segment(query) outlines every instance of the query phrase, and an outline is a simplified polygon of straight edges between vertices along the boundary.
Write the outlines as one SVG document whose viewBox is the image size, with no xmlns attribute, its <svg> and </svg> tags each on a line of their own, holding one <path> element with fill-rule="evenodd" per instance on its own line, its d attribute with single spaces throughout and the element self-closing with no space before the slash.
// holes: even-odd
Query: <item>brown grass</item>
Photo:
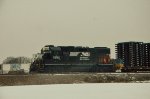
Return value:
<svg viewBox="0 0 150 99">
<path fill-rule="evenodd" d="M 119 83 L 130 82 L 141 81 L 150 80 L 150 74 L 120 74 L 104 74 L 106 73 L 96 74 L 97 73 L 91 74 L 93 73 L 89 74 L 88 73 L 86 74 L 65 74 L 61 75 L 55 74 L 45 74 L 23 75 L 0 75 L 0 86 L 5 86 L 22 85 L 33 85 L 50 84 L 64 84 L 81 83 L 112 83 L 116 82 Z"/>
</svg>

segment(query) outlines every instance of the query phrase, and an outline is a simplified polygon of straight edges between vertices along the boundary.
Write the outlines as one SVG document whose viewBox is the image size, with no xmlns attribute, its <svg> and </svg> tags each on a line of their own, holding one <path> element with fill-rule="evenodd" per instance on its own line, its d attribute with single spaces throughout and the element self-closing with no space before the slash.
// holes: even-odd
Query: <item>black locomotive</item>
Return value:
<svg viewBox="0 0 150 99">
<path fill-rule="evenodd" d="M 41 49 L 41 53 L 34 55 L 34 60 L 30 68 L 30 72 L 40 72 L 55 73 L 72 72 L 112 72 L 114 71 L 114 67 L 113 64 L 110 63 L 110 48 L 104 47 L 96 47 L 92 48 L 86 47 L 76 46 L 78 47 L 72 46 L 60 46 L 46 45 Z"/>
</svg>

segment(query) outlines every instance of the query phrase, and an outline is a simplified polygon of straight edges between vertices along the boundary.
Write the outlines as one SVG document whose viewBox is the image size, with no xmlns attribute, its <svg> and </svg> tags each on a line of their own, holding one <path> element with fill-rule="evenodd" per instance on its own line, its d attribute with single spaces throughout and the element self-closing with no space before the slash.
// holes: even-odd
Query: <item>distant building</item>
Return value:
<svg viewBox="0 0 150 99">
<path fill-rule="evenodd" d="M 150 43 L 144 43 L 143 46 L 143 66 L 150 67 Z"/>
<path fill-rule="evenodd" d="M 1 67 L 1 74 L 8 74 L 10 72 L 16 72 L 16 73 L 20 71 L 22 71 L 26 74 L 30 73 L 29 72 L 30 66 L 32 64 L 2 64 Z"/>
<path fill-rule="evenodd" d="M 116 57 L 123 60 L 124 66 L 127 68 L 139 68 L 146 67 L 150 67 L 150 43 L 136 42 L 122 42 L 117 44 L 116 45 Z"/>
</svg>

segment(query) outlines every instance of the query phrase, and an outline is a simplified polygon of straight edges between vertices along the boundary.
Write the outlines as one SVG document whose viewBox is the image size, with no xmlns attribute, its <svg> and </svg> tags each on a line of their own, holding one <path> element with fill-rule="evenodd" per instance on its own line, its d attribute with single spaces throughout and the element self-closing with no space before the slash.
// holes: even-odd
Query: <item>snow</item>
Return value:
<svg viewBox="0 0 150 99">
<path fill-rule="evenodd" d="M 150 83 L 95 83 L 91 84 L 62 84 L 44 85 L 39 85 L 21 86 L 10 86 L 0 87 L 0 99 L 150 99 Z"/>
</svg>

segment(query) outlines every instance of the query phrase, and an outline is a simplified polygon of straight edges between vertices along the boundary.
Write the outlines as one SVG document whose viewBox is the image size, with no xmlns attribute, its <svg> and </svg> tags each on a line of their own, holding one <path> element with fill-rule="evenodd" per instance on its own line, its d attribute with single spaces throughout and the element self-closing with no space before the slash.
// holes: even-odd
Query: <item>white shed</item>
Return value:
<svg viewBox="0 0 150 99">
<path fill-rule="evenodd" d="M 26 73 L 29 73 L 30 65 L 32 64 L 2 64 L 2 73 L 4 74 L 8 74 L 10 70 L 11 71 L 18 71 L 22 70 Z"/>
</svg>

